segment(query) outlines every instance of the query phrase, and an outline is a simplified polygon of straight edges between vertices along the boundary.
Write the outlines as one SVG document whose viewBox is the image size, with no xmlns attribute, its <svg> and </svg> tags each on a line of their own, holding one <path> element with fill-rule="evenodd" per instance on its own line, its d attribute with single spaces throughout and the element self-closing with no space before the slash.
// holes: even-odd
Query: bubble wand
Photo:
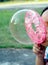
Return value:
<svg viewBox="0 0 48 65">
<path fill-rule="evenodd" d="M 29 37 L 33 42 L 37 44 L 41 44 L 45 41 L 46 37 L 46 28 L 43 20 L 38 13 L 32 10 L 31 10 L 27 12 L 26 11 L 25 20 L 25 25 L 26 31 Z M 36 31 L 33 30 L 32 24 L 34 24 L 36 29 Z"/>
</svg>

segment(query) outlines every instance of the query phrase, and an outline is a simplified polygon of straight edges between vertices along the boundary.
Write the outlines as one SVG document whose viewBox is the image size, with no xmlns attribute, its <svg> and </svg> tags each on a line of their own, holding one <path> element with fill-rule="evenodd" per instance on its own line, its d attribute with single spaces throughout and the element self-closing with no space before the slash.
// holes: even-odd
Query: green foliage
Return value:
<svg viewBox="0 0 48 65">
<path fill-rule="evenodd" d="M 11 1 L 9 0 L 0 0 L 0 2 Z"/>
<path fill-rule="evenodd" d="M 3 2 L 5 0 L 0 0 L 0 2 Z"/>
</svg>

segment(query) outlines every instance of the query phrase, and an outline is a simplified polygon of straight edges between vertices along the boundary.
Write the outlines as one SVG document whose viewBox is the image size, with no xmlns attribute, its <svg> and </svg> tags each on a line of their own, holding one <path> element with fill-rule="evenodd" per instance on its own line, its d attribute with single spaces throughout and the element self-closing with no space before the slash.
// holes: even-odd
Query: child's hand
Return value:
<svg viewBox="0 0 48 65">
<path fill-rule="evenodd" d="M 41 45 L 39 46 L 36 44 L 34 44 L 33 48 L 33 52 L 37 55 L 41 57 L 44 57 L 45 51 L 45 47 Z"/>
</svg>

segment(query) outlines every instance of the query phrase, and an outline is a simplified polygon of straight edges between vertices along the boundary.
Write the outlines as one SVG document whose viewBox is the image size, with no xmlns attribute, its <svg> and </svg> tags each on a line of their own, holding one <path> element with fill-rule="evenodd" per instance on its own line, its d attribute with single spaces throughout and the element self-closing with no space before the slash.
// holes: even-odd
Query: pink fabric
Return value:
<svg viewBox="0 0 48 65">
<path fill-rule="evenodd" d="M 31 11 L 26 12 L 25 19 L 25 25 L 26 31 L 28 35 L 33 42 L 38 44 L 42 44 L 42 42 L 44 42 L 46 38 L 46 30 L 44 22 L 38 13 L 34 11 L 30 10 Z M 36 29 L 36 31 L 33 30 L 32 25 L 34 22 Z"/>
</svg>

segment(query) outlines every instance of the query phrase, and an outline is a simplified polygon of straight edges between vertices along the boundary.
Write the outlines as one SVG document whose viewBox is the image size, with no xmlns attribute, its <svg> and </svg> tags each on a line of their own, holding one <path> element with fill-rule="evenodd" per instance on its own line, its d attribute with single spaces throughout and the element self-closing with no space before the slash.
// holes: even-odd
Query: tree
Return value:
<svg viewBox="0 0 48 65">
<path fill-rule="evenodd" d="M 5 0 L 0 0 L 0 2 L 3 2 Z"/>
<path fill-rule="evenodd" d="M 0 0 L 0 2 L 9 1 L 11 0 Z"/>
</svg>

